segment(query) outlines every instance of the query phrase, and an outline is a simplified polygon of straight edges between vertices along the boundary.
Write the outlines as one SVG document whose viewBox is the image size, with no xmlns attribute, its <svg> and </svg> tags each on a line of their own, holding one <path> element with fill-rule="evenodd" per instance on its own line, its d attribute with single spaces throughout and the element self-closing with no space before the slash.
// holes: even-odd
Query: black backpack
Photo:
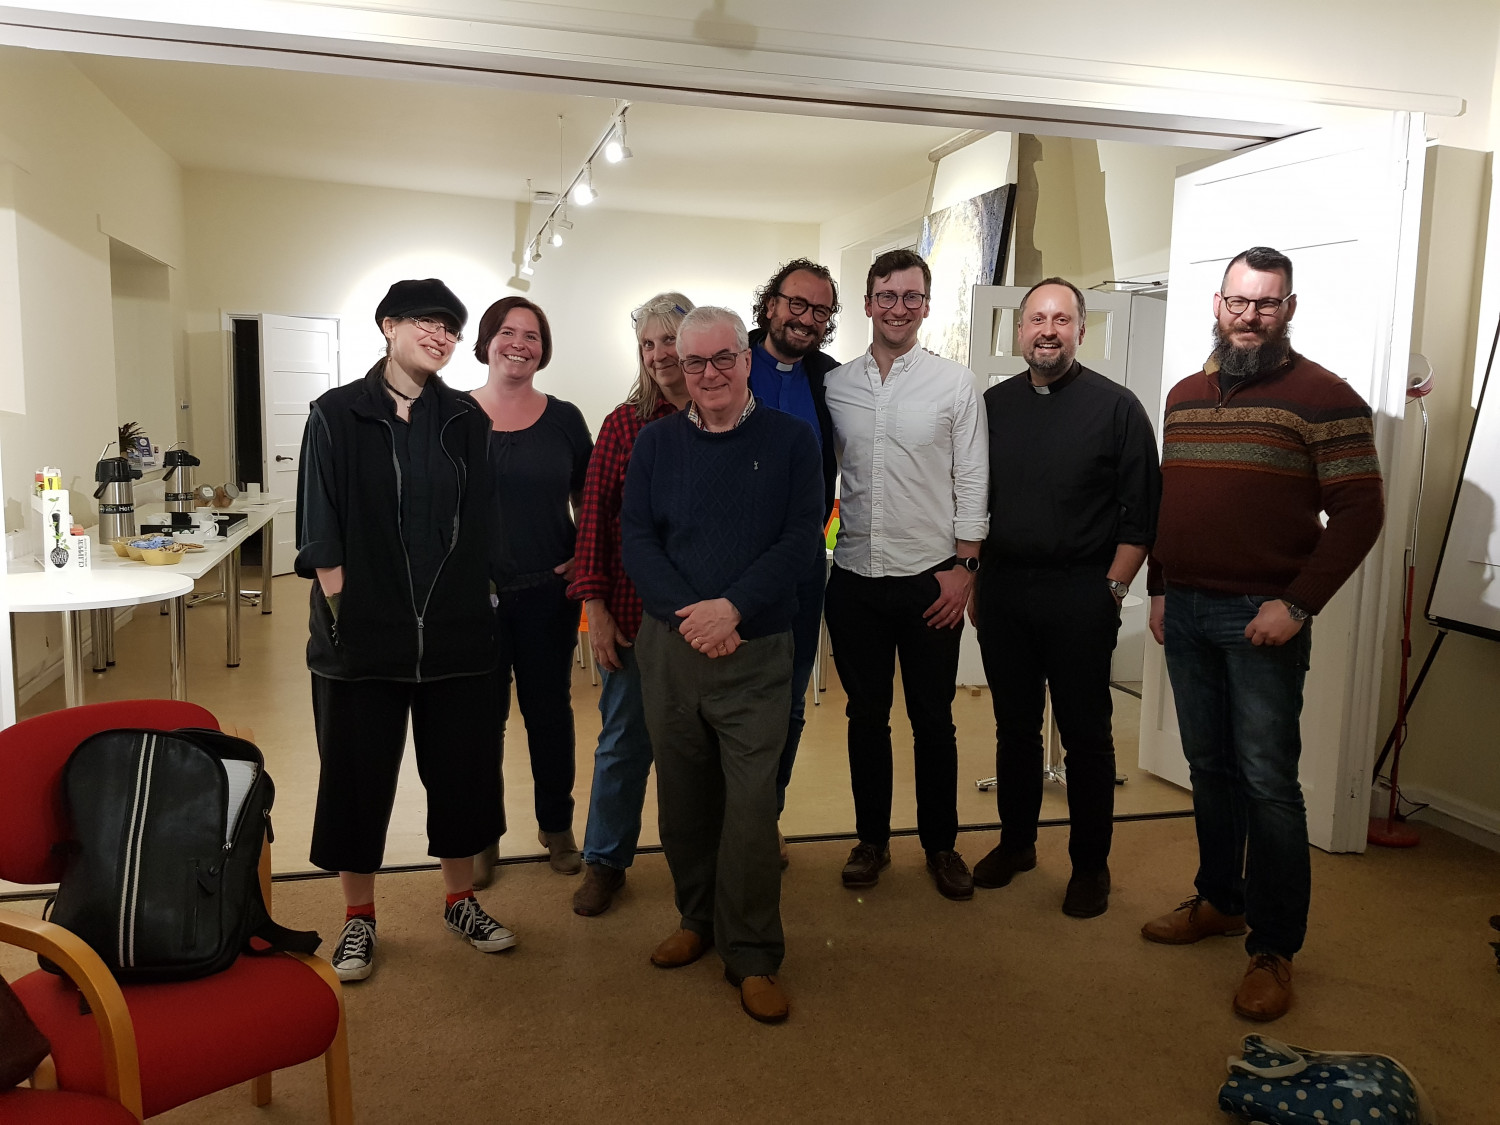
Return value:
<svg viewBox="0 0 1500 1125">
<path fill-rule="evenodd" d="M 76 748 L 64 768 L 63 785 L 74 831 L 51 919 L 86 940 L 122 982 L 175 981 L 199 978 L 227 969 L 241 953 L 282 949 L 312 954 L 321 942 L 315 931 L 291 931 L 272 923 L 262 896 L 258 869 L 264 840 L 269 836 L 274 787 L 256 745 L 216 730 L 186 728 L 172 731 L 117 729 L 90 736 Z M 260 938 L 265 947 L 251 948 L 251 938 Z"/>
</svg>

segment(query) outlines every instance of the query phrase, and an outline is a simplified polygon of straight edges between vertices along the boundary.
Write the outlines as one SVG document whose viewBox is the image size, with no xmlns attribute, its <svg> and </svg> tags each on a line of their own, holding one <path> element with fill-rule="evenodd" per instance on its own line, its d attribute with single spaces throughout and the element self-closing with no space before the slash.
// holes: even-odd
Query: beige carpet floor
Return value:
<svg viewBox="0 0 1500 1125">
<path fill-rule="evenodd" d="M 1227 1121 L 1215 1101 L 1227 1057 L 1254 1026 L 1233 1016 L 1228 1003 L 1245 961 L 1238 938 L 1173 949 L 1142 942 L 1138 925 L 1186 896 L 1196 860 L 1190 820 L 1125 823 L 1116 828 L 1112 909 L 1099 920 L 1073 921 L 1058 911 L 1066 876 L 1065 830 L 1043 830 L 1040 869 L 966 904 L 941 900 L 925 875 L 915 839 L 894 841 L 894 865 L 875 890 L 851 894 L 837 884 L 846 843 L 795 844 L 782 895 L 788 954 L 782 977 L 794 1004 L 788 1024 L 765 1028 L 743 1015 L 715 957 L 670 973 L 647 963 L 649 949 L 675 925 L 669 874 L 661 856 L 642 856 L 616 909 L 596 920 L 572 916 L 567 903 L 576 883 L 535 862 L 509 865 L 481 900 L 521 936 L 514 952 L 483 956 L 442 930 L 436 872 L 383 876 L 379 888 L 381 955 L 372 979 L 346 988 L 358 1119 L 366 1125 L 425 1122 L 803 1122 L 1202 1123 Z M 1314 852 L 1314 907 L 1309 943 L 1297 962 L 1298 1005 L 1269 1032 L 1291 1042 L 1320 1048 L 1374 1050 L 1397 1056 L 1423 1081 L 1445 1125 L 1492 1125 L 1500 1116 L 1500 987 L 1486 919 L 1500 908 L 1500 856 L 1428 827 L 1415 851 L 1336 856 Z M 162 1122 L 270 1125 L 323 1121 L 321 1069 L 315 1063 L 278 1075 L 274 1105 L 257 1111 L 241 1088 L 159 1117 Z M 334 882 L 278 882 L 274 912 L 285 924 L 319 928 L 331 942 L 342 919 Z M 6 950 L 0 968 L 10 976 L 26 963 Z M 961 836 L 960 847 L 980 855 L 979 840 Z"/>
</svg>

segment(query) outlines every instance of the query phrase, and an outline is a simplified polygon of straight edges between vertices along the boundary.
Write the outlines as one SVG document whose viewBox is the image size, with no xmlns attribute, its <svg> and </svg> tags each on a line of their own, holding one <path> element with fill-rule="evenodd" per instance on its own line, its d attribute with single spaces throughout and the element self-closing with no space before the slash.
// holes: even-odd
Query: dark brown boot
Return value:
<svg viewBox="0 0 1500 1125">
<path fill-rule="evenodd" d="M 624 870 L 604 864 L 589 863 L 587 867 L 584 880 L 573 896 L 573 909 L 576 914 L 587 917 L 600 915 L 609 908 L 615 895 L 625 884 L 627 874 Z"/>
</svg>

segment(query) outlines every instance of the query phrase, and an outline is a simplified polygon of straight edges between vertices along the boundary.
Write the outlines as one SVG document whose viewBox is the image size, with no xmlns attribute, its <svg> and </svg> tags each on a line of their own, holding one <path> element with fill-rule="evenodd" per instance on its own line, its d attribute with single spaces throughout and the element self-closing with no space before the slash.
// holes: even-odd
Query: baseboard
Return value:
<svg viewBox="0 0 1500 1125">
<path fill-rule="evenodd" d="M 17 705 L 22 704 L 64 676 L 64 669 L 60 643 L 55 650 L 55 658 L 34 666 L 24 677 L 19 677 L 16 686 Z M 91 614 L 83 610 L 83 645 L 86 673 L 92 673 L 91 659 L 93 646 L 91 624 Z M 114 620 L 115 630 L 119 629 L 131 620 L 136 607 L 130 606 L 116 610 Z"/>
<path fill-rule="evenodd" d="M 1482 806 L 1444 791 L 1404 785 L 1400 788 L 1405 799 L 1429 806 L 1407 818 L 1419 822 L 1427 822 L 1493 851 L 1500 852 L 1500 811 Z"/>
</svg>

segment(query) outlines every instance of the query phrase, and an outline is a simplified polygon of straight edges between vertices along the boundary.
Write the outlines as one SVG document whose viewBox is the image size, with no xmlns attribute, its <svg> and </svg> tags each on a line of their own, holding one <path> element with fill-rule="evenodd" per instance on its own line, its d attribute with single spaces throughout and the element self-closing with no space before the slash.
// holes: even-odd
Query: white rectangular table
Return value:
<svg viewBox="0 0 1500 1125">
<path fill-rule="evenodd" d="M 223 585 L 226 617 L 226 665 L 240 666 L 240 548 L 247 539 L 265 529 L 287 502 L 264 496 L 254 503 L 237 503 L 228 510 L 245 514 L 228 535 L 207 540 L 202 550 L 188 552 L 179 563 L 161 567 L 117 556 L 110 544 L 99 544 L 97 527 L 89 530 L 93 565 L 90 571 L 65 577 L 43 574 L 38 564 L 28 559 L 7 575 L 7 601 L 11 612 L 62 612 L 64 616 L 64 653 L 65 697 L 69 707 L 83 703 L 83 668 L 80 611 L 93 611 L 94 669 L 98 673 L 113 663 L 113 608 L 165 600 L 171 621 L 171 694 L 173 699 L 186 699 L 186 600 L 196 580 L 218 568 Z M 271 536 L 263 536 L 261 614 L 272 613 L 270 570 Z M 167 522 L 165 514 L 144 512 L 137 515 L 137 523 Z"/>
</svg>

